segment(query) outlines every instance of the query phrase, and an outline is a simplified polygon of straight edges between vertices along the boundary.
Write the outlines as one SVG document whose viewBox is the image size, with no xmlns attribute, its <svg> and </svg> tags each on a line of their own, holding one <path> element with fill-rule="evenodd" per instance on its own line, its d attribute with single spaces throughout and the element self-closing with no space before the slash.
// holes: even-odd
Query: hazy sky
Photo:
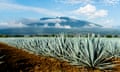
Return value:
<svg viewBox="0 0 120 72">
<path fill-rule="evenodd" d="M 12 22 L 14 23 L 15 21 L 23 18 L 38 19 L 42 17 L 51 17 L 62 16 L 66 16 L 83 20 L 88 20 L 88 21 L 103 25 L 107 27 L 116 26 L 120 26 L 120 8 L 120 0 L 0 0 L 0 26 L 3 25 L 11 25 L 7 22 Z"/>
</svg>

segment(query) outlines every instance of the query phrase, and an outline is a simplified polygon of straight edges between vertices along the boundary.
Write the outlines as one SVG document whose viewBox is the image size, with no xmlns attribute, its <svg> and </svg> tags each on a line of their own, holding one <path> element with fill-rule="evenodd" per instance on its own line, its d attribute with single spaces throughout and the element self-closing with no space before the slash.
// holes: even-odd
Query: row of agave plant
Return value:
<svg viewBox="0 0 120 72">
<path fill-rule="evenodd" d="M 112 67 L 116 65 L 112 61 L 111 62 L 112 58 L 116 58 L 120 56 L 119 40 L 118 42 L 114 42 L 109 40 L 103 40 L 105 39 L 99 37 L 95 37 L 93 34 L 91 37 L 89 35 L 87 38 L 79 37 L 81 36 L 71 38 L 67 37 L 64 36 L 64 34 L 60 34 L 62 35 L 51 38 L 34 38 L 28 39 L 30 38 L 22 39 L 16 39 L 12 41 L 12 42 L 8 40 L 7 42 L 11 45 L 16 46 L 18 48 L 22 48 L 29 51 L 39 55 L 50 56 L 70 62 L 73 65 L 83 66 L 87 68 L 98 69 L 103 70 L 108 69 L 112 69 Z"/>
</svg>

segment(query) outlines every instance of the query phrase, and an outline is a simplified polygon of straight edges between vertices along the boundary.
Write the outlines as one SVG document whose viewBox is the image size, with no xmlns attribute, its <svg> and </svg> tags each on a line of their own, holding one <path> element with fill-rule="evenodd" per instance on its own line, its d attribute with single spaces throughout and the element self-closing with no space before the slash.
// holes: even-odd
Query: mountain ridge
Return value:
<svg viewBox="0 0 120 72">
<path fill-rule="evenodd" d="M 98 24 L 93 23 L 88 21 L 76 19 L 71 18 L 67 17 L 54 17 L 56 18 L 48 17 L 42 17 L 44 18 L 40 18 L 39 22 L 34 22 L 26 24 L 29 26 L 40 26 L 47 27 L 51 27 L 64 28 L 68 28 L 66 27 L 72 28 L 77 28 L 86 27 L 90 28 L 97 27 L 104 27 Z M 47 26 L 45 26 L 45 25 L 46 25 Z M 64 26 L 65 26 L 65 27 L 64 27 Z"/>
<path fill-rule="evenodd" d="M 17 33 L 17 35 L 21 34 L 24 35 L 22 34 L 26 35 L 27 34 L 29 35 L 36 34 L 34 35 L 39 34 L 37 35 L 42 34 L 57 34 L 61 33 L 74 34 L 79 34 L 77 33 L 84 34 L 92 33 L 99 34 L 119 34 L 120 36 L 120 31 L 119 29 L 105 28 L 102 26 L 101 25 L 86 21 L 82 20 L 75 19 L 67 17 L 58 17 L 52 18 L 44 17 L 42 18 L 38 19 L 40 20 L 27 19 L 23 19 L 23 21 L 21 20 L 22 21 L 18 21 L 18 23 L 23 24 L 25 24 L 25 27 L 16 27 L 4 28 L 0 29 L 0 34 L 12 34 L 16 35 Z"/>
</svg>

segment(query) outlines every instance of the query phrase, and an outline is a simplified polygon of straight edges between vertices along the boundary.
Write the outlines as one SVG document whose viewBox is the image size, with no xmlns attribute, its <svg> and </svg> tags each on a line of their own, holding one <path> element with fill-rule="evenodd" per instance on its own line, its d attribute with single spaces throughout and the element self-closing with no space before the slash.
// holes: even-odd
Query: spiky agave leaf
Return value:
<svg viewBox="0 0 120 72">
<path fill-rule="evenodd" d="M 1 55 L 3 56 L 0 56 L 0 64 L 1 64 L 5 62 L 1 60 L 5 57 L 5 55 Z"/>
<path fill-rule="evenodd" d="M 79 60 L 83 66 L 90 68 L 96 69 L 94 68 L 104 69 L 108 69 L 114 66 L 113 62 L 112 61 L 112 57 L 108 56 L 110 55 L 104 55 L 106 54 L 104 42 L 103 44 L 99 38 L 92 38 L 94 37 L 90 38 L 90 36 L 85 42 L 84 41 L 82 45 L 84 45 L 81 47 L 84 47 L 80 49 L 80 54 L 81 58 L 79 58 Z"/>
<path fill-rule="evenodd" d="M 80 38 L 82 37 L 76 38 L 77 37 L 69 38 L 65 37 L 62 33 L 60 36 L 52 38 L 40 38 L 24 39 L 19 39 L 15 40 L 12 44 L 18 47 L 19 48 L 23 48 L 29 50 L 27 51 L 31 51 L 37 54 L 53 56 L 54 57 L 65 60 L 72 63 L 72 64 L 77 65 L 81 65 L 86 67 L 93 68 L 106 69 L 111 67 L 114 66 L 111 60 L 113 58 L 106 52 L 106 48 L 107 49 L 110 50 L 105 46 L 108 45 L 108 43 L 105 43 L 103 40 L 102 42 L 100 37 L 96 38 L 94 37 L 95 35 L 93 34 L 92 36 L 88 36 L 88 38 Z"/>
<path fill-rule="evenodd" d="M 107 46 L 105 47 L 107 48 L 106 51 L 108 54 L 108 55 L 116 58 L 116 57 L 120 57 L 120 53 L 119 42 L 115 42 L 109 41 Z"/>
</svg>

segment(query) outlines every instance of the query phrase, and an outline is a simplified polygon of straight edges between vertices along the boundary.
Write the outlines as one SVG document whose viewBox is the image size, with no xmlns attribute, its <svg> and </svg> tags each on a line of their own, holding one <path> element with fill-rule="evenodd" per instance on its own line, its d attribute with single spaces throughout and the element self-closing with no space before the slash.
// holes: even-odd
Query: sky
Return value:
<svg viewBox="0 0 120 72">
<path fill-rule="evenodd" d="M 119 20 L 120 14 L 120 0 L 0 0 L 0 27 L 4 27 L 17 26 L 21 27 L 26 26 L 20 22 L 18 23 L 15 22 L 21 19 L 27 18 L 30 19 L 39 19 L 43 17 L 55 17 L 62 16 L 69 17 L 77 19 L 84 20 L 99 24 L 104 26 L 105 27 L 112 28 L 110 27 L 120 26 L 120 18 Z"/>
</svg>

